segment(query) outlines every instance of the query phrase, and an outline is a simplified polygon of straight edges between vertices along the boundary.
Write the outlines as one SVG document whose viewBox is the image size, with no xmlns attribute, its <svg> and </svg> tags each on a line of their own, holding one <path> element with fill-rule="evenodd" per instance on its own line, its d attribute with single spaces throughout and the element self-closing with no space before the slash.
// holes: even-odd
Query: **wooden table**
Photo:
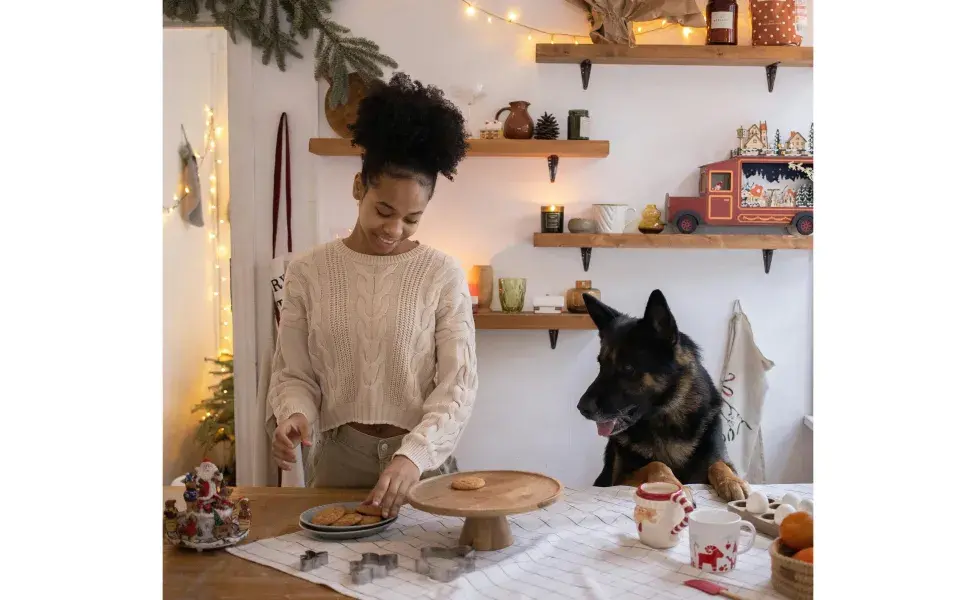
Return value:
<svg viewBox="0 0 976 600">
<path fill-rule="evenodd" d="M 160 527 L 160 538 L 163 545 L 163 597 L 168 600 L 185 599 L 192 600 L 274 598 L 280 600 L 309 599 L 334 599 L 347 597 L 324 586 L 318 585 L 234 556 L 223 550 L 199 552 L 176 547 L 162 538 L 162 527 Z M 332 502 L 364 500 L 369 490 L 337 490 L 305 488 L 244 487 L 234 489 L 233 498 L 246 497 L 250 499 L 252 515 L 250 534 L 241 544 L 298 531 L 298 515 L 307 508 Z M 184 510 L 183 487 L 164 487 L 163 499 L 177 499 L 178 509 Z M 162 520 L 163 501 L 159 507 L 160 524 Z"/>
</svg>

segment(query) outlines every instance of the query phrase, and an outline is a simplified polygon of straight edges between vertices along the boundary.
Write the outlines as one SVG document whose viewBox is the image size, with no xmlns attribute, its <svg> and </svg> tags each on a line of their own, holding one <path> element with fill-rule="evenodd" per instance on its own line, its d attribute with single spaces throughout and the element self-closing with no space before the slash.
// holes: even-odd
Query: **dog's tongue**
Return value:
<svg viewBox="0 0 976 600">
<path fill-rule="evenodd" d="M 609 437 L 613 429 L 615 424 L 614 420 L 599 422 L 597 424 L 598 435 L 605 437 Z"/>
</svg>

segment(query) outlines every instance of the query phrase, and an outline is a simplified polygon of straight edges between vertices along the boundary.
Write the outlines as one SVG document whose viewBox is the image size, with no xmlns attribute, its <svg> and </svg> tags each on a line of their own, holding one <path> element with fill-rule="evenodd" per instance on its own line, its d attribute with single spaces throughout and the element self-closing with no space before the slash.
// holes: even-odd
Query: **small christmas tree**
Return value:
<svg viewBox="0 0 976 600">
<path fill-rule="evenodd" d="M 205 359 L 214 365 L 214 370 L 209 371 L 220 378 L 218 382 L 210 387 L 212 396 L 195 405 L 191 412 L 204 412 L 196 433 L 196 440 L 203 448 L 203 454 L 207 455 L 216 445 L 224 443 L 228 444 L 228 457 L 223 469 L 224 475 L 228 480 L 228 485 L 234 485 L 235 443 L 233 357 L 224 353 L 217 359 Z"/>
<path fill-rule="evenodd" d="M 778 155 L 782 154 L 781 138 L 780 131 L 777 129 L 775 133 L 774 144 L 774 155 Z"/>
<path fill-rule="evenodd" d="M 809 208 L 813 207 L 813 190 L 812 186 L 805 186 L 798 189 L 796 203 L 797 208 Z"/>
<path fill-rule="evenodd" d="M 553 140 L 558 139 L 559 133 L 559 126 L 556 118 L 548 113 L 544 113 L 542 117 L 539 118 L 535 127 L 535 132 L 534 136 L 536 139 L 547 140 Z"/>
<path fill-rule="evenodd" d="M 807 142 L 808 150 L 809 154 L 813 155 L 814 151 L 814 130 L 813 123 L 811 123 L 809 134 Z"/>
</svg>

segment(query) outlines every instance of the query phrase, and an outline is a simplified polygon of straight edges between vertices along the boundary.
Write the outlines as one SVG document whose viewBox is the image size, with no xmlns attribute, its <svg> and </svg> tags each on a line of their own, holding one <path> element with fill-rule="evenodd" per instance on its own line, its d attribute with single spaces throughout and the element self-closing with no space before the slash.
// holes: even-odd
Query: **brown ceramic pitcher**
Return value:
<svg viewBox="0 0 976 600">
<path fill-rule="evenodd" d="M 530 102 L 522 101 L 512 101 L 509 107 L 505 107 L 496 112 L 495 119 L 497 121 L 502 113 L 506 111 L 510 112 L 504 123 L 503 134 L 505 138 L 512 139 L 532 139 L 534 128 L 533 120 L 527 111 Z"/>
</svg>

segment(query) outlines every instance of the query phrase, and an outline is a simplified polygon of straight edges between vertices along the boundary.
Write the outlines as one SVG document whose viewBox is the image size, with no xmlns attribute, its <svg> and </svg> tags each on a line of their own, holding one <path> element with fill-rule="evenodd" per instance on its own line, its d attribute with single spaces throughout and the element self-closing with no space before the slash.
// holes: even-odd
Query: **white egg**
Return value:
<svg viewBox="0 0 976 600">
<path fill-rule="evenodd" d="M 774 513 L 774 521 L 776 525 L 780 525 L 785 517 L 797 511 L 793 506 L 784 503 L 777 507 Z"/>
<path fill-rule="evenodd" d="M 754 491 L 748 496 L 746 504 L 746 510 L 751 513 L 756 514 L 760 514 L 769 510 L 769 503 L 767 497 L 760 492 Z"/>
<path fill-rule="evenodd" d="M 792 492 L 788 492 L 783 496 L 781 500 L 781 504 L 787 504 L 793 507 L 794 509 L 799 507 L 800 501 L 800 497 Z"/>
<path fill-rule="evenodd" d="M 809 499 L 803 499 L 800 503 L 798 509 L 800 511 L 806 512 L 812 516 L 813 516 L 814 508 L 813 501 Z"/>
</svg>

